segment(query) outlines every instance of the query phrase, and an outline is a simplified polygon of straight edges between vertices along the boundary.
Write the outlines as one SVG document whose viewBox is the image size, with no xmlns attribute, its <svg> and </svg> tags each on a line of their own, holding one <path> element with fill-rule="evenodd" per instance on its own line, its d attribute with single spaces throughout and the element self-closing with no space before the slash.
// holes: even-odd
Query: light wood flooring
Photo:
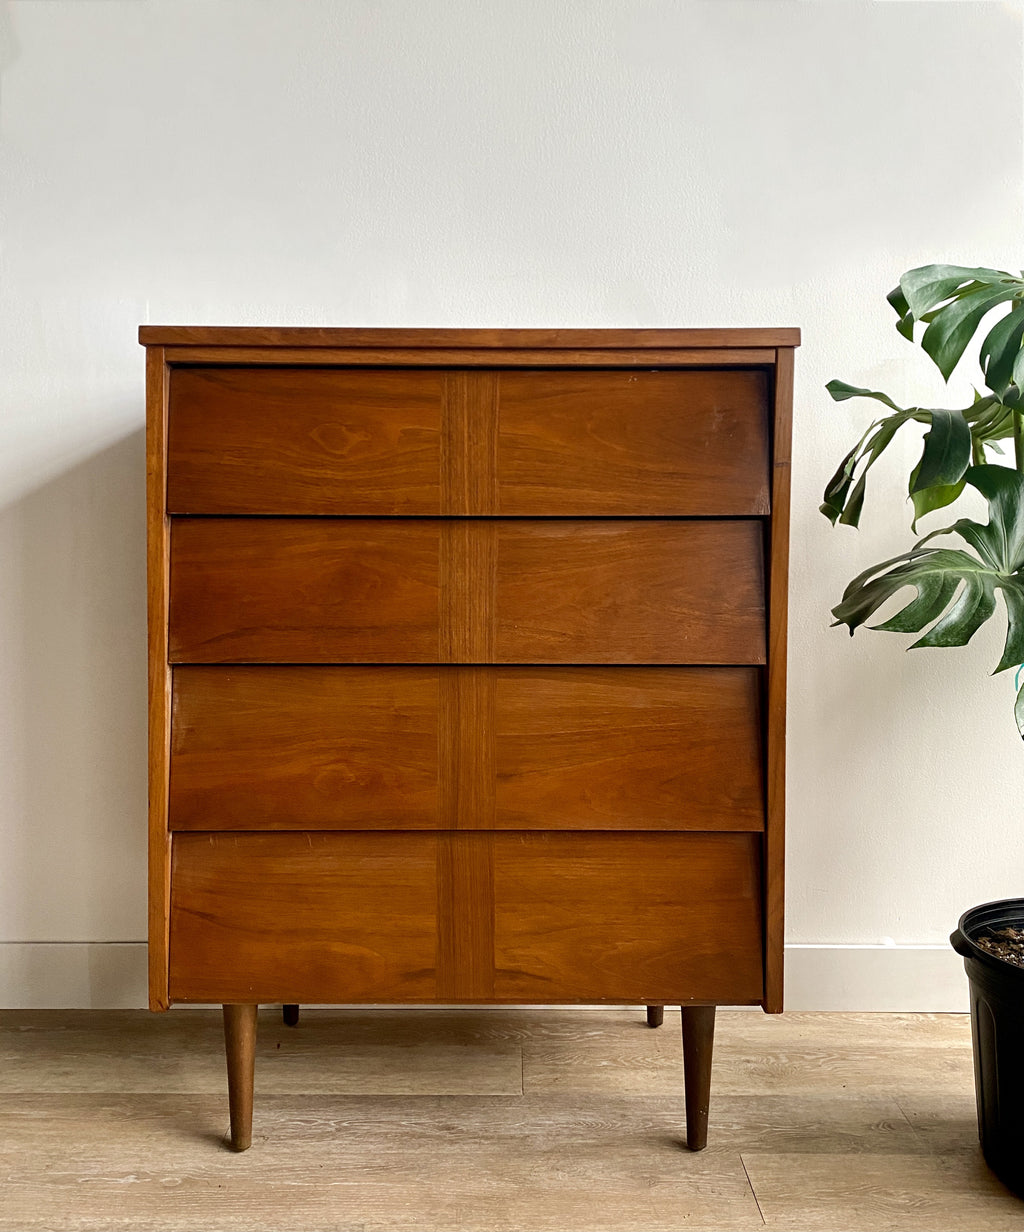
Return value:
<svg viewBox="0 0 1024 1232">
<path fill-rule="evenodd" d="M 718 1012 L 708 1150 L 695 1155 L 685 1150 L 679 1014 L 669 1008 L 663 1028 L 650 1030 L 641 1009 L 304 1011 L 298 1029 L 287 1028 L 277 1008 L 261 1011 L 253 1147 L 241 1156 L 224 1149 L 227 1113 L 220 1012 L 9 1011 L 0 1013 L 0 1230 L 77 1229 L 399 1232 L 532 1232 L 658 1232 L 671 1229 L 894 1230 L 1024 1230 L 1024 1206 L 987 1172 L 979 1151 L 973 1101 L 969 1020 L 963 1016 Z"/>
</svg>

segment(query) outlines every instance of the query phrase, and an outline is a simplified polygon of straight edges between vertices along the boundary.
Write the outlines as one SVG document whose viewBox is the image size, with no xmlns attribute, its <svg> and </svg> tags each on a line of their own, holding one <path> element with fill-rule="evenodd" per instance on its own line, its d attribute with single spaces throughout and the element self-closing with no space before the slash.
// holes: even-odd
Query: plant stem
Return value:
<svg viewBox="0 0 1024 1232">
<path fill-rule="evenodd" d="M 1014 408 L 1012 412 L 1013 418 L 1013 427 L 1014 447 L 1016 467 L 1019 473 L 1024 474 L 1024 415 L 1020 409 Z"/>
<path fill-rule="evenodd" d="M 976 438 L 972 438 L 972 465 L 982 465 L 985 461 L 984 448 L 982 442 Z"/>
</svg>

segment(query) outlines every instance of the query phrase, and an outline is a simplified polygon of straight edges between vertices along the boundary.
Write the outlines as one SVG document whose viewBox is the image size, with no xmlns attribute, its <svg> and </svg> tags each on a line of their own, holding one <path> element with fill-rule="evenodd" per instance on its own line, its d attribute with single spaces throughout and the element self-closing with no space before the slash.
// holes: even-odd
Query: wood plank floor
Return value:
<svg viewBox="0 0 1024 1232">
<path fill-rule="evenodd" d="M 279 1232 L 442 1232 L 607 1232 L 740 1229 L 973 1232 L 1024 1232 L 1024 1205 L 991 1176 L 980 1157 L 973 1103 L 969 1020 L 961 1016 L 719 1012 L 708 1150 L 697 1155 L 685 1151 L 679 1016 L 670 1009 L 661 1030 L 647 1029 L 642 1010 L 304 1011 L 298 1029 L 283 1027 L 277 1008 L 261 1012 L 253 1148 L 241 1156 L 224 1149 L 227 1109 L 219 1012 L 181 1010 L 158 1016 L 132 1011 L 8 1011 L 0 1014 L 0 1231 L 37 1229 L 236 1230 Z"/>
</svg>

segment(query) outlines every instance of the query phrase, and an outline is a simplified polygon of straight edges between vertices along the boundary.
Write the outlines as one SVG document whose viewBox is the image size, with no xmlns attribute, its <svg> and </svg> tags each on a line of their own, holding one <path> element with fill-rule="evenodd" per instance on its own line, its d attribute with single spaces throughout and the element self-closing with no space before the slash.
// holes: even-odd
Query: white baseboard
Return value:
<svg viewBox="0 0 1024 1232">
<path fill-rule="evenodd" d="M 144 942 L 105 943 L 89 942 L 0 942 L 0 1007 L 8 1009 L 93 1008 L 135 1008 L 148 1006 L 147 947 Z"/>
<path fill-rule="evenodd" d="M 793 945 L 786 945 L 785 1006 L 791 1010 L 918 1012 L 968 1012 L 968 986 L 962 958 L 947 945 L 893 946 L 871 945 Z"/>
<path fill-rule="evenodd" d="M 791 945 L 786 948 L 786 1008 L 793 1010 L 941 1012 L 967 1012 L 967 986 L 962 960 L 947 946 L 883 946 Z M 141 1008 L 147 1005 L 146 945 L 142 943 L 44 943 L 0 942 L 0 1008 Z"/>
</svg>

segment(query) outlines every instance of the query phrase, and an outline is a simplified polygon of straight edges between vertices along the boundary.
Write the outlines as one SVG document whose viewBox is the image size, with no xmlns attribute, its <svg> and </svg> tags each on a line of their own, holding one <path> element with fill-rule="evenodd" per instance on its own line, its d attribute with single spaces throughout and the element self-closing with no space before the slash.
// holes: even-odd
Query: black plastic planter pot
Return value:
<svg viewBox="0 0 1024 1232">
<path fill-rule="evenodd" d="M 984 904 L 964 913 L 950 939 L 953 948 L 963 957 L 969 980 L 979 1134 L 985 1161 L 1005 1185 L 1024 1196 L 1024 970 L 995 957 L 976 945 L 977 936 L 1009 926 L 1024 928 L 1024 899 L 1008 899 Z"/>
</svg>

